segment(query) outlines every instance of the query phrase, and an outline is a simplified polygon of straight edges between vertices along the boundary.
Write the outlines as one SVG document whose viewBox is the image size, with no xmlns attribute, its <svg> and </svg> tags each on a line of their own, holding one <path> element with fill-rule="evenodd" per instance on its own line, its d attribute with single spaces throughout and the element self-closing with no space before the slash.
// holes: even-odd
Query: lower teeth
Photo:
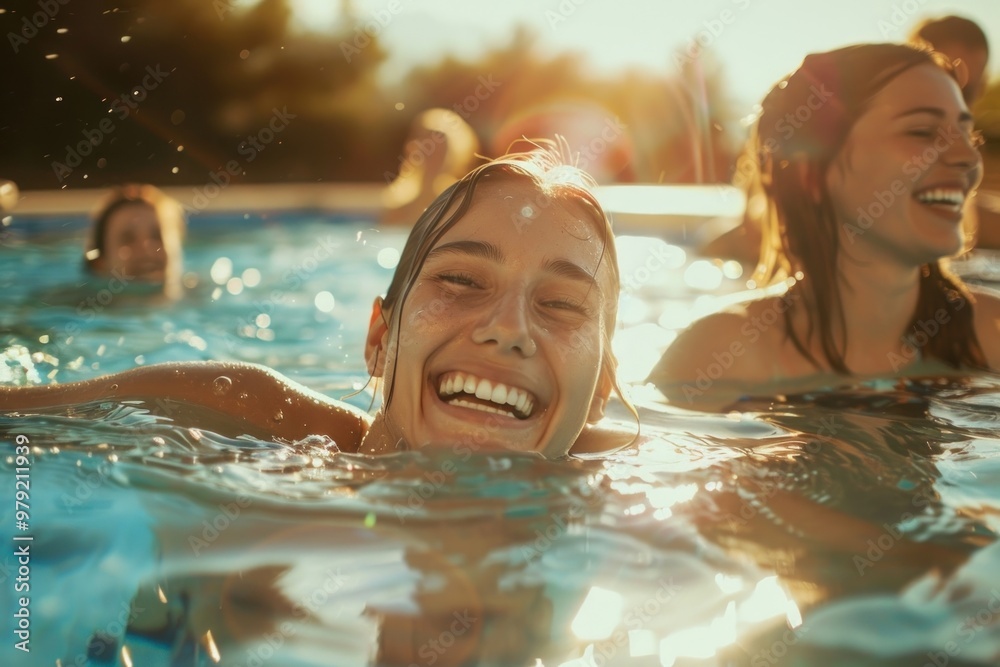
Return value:
<svg viewBox="0 0 1000 667">
<path fill-rule="evenodd" d="M 500 409 L 475 403 L 461 399 L 456 399 L 449 402 L 449 404 L 462 407 L 474 409 L 486 412 L 509 416 L 516 416 L 510 412 L 501 410 Z"/>
</svg>

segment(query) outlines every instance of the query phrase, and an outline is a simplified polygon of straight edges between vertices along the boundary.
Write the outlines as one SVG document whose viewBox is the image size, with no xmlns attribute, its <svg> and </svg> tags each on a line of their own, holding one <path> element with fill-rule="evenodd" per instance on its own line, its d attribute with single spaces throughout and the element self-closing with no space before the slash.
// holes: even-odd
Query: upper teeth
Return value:
<svg viewBox="0 0 1000 667">
<path fill-rule="evenodd" d="M 533 396 L 526 390 L 509 386 L 499 382 L 494 382 L 468 374 L 455 372 L 442 375 L 439 381 L 439 394 L 443 397 L 449 396 L 459 393 L 474 394 L 478 399 L 487 400 L 502 406 L 511 406 L 519 416 L 526 417 L 531 414 L 535 402 Z M 466 407 L 474 407 L 479 404 L 461 402 Z"/>
<path fill-rule="evenodd" d="M 965 199 L 965 193 L 959 189 L 953 189 L 935 188 L 918 193 L 917 198 L 923 202 L 940 202 L 949 203 L 958 206 L 963 206 Z"/>
</svg>

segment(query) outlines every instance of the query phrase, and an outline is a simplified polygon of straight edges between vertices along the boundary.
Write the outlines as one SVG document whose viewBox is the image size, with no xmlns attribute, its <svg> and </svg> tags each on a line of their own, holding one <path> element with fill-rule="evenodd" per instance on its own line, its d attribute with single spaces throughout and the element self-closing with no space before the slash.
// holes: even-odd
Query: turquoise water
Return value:
<svg viewBox="0 0 1000 667">
<path fill-rule="evenodd" d="M 97 402 L 22 415 L 0 412 L 0 438 L 8 499 L 1 502 L 0 665 L 639 665 L 1000 665 L 1000 403 L 1000 381 L 983 377 L 907 383 L 756 401 L 743 414 L 713 415 L 676 410 L 642 400 L 643 445 L 599 460 L 546 461 L 529 455 L 489 455 L 463 449 L 372 458 L 332 452 L 325 437 L 283 445 L 175 426 L 156 404 Z M 140 291 L 118 294 L 98 312 L 80 312 L 81 304 L 108 285 L 81 284 L 79 220 L 51 221 L 45 234 L 9 232 L 0 251 L 0 345 L 5 383 L 67 382 L 157 361 L 215 358 L 264 362 L 316 390 L 338 397 L 365 386 L 360 352 L 371 298 L 387 285 L 401 233 L 302 217 L 195 220 L 187 253 L 189 295 L 178 304 L 154 304 Z M 709 300 L 736 288 L 734 267 L 711 267 L 673 248 L 657 250 L 658 268 L 647 262 L 650 240 L 624 239 L 623 341 L 662 341 Z M 15 537 L 30 533 L 30 655 L 17 650 L 18 568 Z M 17 435 L 30 447 L 30 531 L 16 531 L 14 503 Z M 647 358 L 640 354 L 623 361 L 623 370 L 637 378 Z M 364 390 L 348 400 L 367 408 L 372 396 Z M 326 248 L 337 248 L 336 260 L 315 261 Z"/>
</svg>

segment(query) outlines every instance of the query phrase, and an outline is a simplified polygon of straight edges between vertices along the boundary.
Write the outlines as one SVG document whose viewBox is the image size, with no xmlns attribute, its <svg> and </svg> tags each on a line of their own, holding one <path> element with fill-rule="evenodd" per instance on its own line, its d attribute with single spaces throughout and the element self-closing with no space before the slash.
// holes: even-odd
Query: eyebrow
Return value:
<svg viewBox="0 0 1000 667">
<path fill-rule="evenodd" d="M 546 261 L 544 268 L 551 273 L 574 280 L 584 282 L 592 289 L 596 289 L 599 294 L 601 293 L 600 286 L 594 276 L 578 265 L 572 262 L 565 260 L 558 259 Z"/>
<path fill-rule="evenodd" d="M 488 242 L 467 240 L 448 243 L 436 247 L 428 253 L 427 259 L 429 260 L 440 255 L 455 253 L 481 258 L 501 265 L 507 260 L 498 246 Z M 600 286 L 594 276 L 580 266 L 570 261 L 563 259 L 550 259 L 544 264 L 543 269 L 549 273 L 586 283 L 589 287 L 597 289 L 600 294 Z"/>
<path fill-rule="evenodd" d="M 436 247 L 429 252 L 427 258 L 428 260 L 440 255 L 453 253 L 469 255 L 492 261 L 496 263 L 502 263 L 506 260 L 498 247 L 492 243 L 468 240 L 448 243 Z"/>
<path fill-rule="evenodd" d="M 919 114 L 929 114 L 943 119 L 947 114 L 943 109 L 936 107 L 917 107 L 903 112 L 893 118 L 896 119 Z M 960 113 L 959 118 L 959 122 L 973 121 L 973 115 L 967 110 Z"/>
</svg>

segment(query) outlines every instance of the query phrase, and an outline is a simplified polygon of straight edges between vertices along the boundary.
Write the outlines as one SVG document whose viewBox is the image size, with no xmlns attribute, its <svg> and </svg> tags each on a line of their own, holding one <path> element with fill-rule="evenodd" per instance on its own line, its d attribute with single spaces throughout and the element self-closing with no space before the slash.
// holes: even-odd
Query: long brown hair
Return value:
<svg viewBox="0 0 1000 667">
<path fill-rule="evenodd" d="M 825 176 L 857 119 L 866 111 L 872 98 L 894 78 L 914 67 L 931 63 L 954 75 L 947 61 L 928 49 L 899 44 L 862 44 L 807 56 L 798 70 L 774 87 L 762 102 L 762 112 L 752 132 L 749 149 L 755 154 L 755 184 L 766 194 L 767 208 L 763 216 L 761 258 L 754 281 L 761 285 L 791 277 L 799 280 L 793 288 L 803 290 L 805 299 L 792 300 L 784 315 L 785 333 L 799 352 L 819 369 L 823 367 L 808 350 L 808 341 L 817 334 L 826 363 L 837 373 L 851 374 L 846 365 L 846 326 L 837 274 L 837 259 L 841 249 L 839 229 Z M 921 348 L 923 356 L 944 362 L 951 367 L 988 368 L 973 327 L 973 300 L 964 284 L 948 270 L 944 259 L 921 266 L 918 303 L 906 331 L 916 333 L 920 323 L 935 320 L 941 308 L 948 314 L 947 324 Z M 791 323 L 798 308 L 805 308 L 807 325 L 804 339 Z M 839 327 L 844 349 L 837 347 L 834 327 Z M 797 123 L 788 121 L 802 110 Z"/>
</svg>

